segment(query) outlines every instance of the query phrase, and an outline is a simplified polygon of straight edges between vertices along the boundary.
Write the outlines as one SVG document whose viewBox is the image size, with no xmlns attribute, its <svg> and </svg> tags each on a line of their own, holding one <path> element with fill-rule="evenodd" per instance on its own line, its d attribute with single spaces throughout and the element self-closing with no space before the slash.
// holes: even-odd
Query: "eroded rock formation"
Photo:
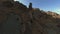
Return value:
<svg viewBox="0 0 60 34">
<path fill-rule="evenodd" d="M 50 14 L 52 13 L 48 13 L 41 11 L 42 10 L 32 8 L 32 4 L 31 2 L 28 9 L 25 5 L 24 5 L 21 3 L 17 1 L 10 2 L 13 0 L 10 0 L 9 2 L 6 0 L 7 1 L 3 1 L 1 5 L 0 3 L 0 34 L 60 34 L 60 27 L 59 22 L 60 24 L 60 18 L 56 17 L 57 16 L 60 16 L 60 15 L 58 15 L 54 13 L 54 15 L 57 15 L 54 17 L 52 17 L 54 16 Z"/>
</svg>

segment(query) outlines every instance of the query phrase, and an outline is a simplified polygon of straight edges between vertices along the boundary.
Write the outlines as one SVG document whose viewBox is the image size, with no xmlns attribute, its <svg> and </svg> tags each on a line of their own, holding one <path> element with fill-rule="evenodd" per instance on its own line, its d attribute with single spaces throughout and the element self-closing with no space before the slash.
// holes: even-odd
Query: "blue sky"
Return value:
<svg viewBox="0 0 60 34">
<path fill-rule="evenodd" d="M 32 3 L 34 8 L 39 8 L 45 11 L 50 11 L 55 12 L 59 14 L 60 14 L 60 0 L 16 0 L 26 5 L 27 7 L 31 1 Z"/>
</svg>

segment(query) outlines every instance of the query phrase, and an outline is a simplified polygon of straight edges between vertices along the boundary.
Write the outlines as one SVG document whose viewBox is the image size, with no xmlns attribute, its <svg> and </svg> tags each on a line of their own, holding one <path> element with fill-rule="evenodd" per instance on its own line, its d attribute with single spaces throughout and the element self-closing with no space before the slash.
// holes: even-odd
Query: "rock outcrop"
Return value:
<svg viewBox="0 0 60 34">
<path fill-rule="evenodd" d="M 28 8 L 24 5 L 21 3 L 17 1 L 12 1 L 14 2 L 8 1 L 4 1 L 4 3 L 3 1 L 1 5 L 0 3 L 0 34 L 60 34 L 60 24 L 59 26 L 60 22 L 60 15 L 57 14 L 52 12 L 47 12 L 47 13 L 36 8 L 37 9 L 33 8 L 32 9 L 32 4 L 30 3 L 29 7 L 31 8 Z M 54 16 L 56 17 L 53 17 Z M 58 16 L 58 17 L 57 18 L 57 16 Z"/>
</svg>

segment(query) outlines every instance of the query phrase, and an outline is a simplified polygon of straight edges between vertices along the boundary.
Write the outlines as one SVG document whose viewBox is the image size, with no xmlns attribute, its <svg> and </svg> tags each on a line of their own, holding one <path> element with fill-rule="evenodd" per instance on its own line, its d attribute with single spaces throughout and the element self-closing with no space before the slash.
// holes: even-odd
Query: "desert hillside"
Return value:
<svg viewBox="0 0 60 34">
<path fill-rule="evenodd" d="M 30 3 L 29 8 L 25 7 L 27 6 L 17 1 L 2 1 L 0 4 L 0 34 L 60 34 L 60 15 L 56 13 L 52 12 L 47 12 L 43 11 L 38 8 L 34 8 L 32 7 L 32 3 Z"/>
</svg>

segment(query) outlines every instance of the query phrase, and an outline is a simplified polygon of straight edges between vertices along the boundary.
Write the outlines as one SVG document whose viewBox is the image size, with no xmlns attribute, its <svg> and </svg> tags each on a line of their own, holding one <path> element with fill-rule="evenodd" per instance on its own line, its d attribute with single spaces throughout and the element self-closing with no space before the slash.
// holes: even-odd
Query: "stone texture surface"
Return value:
<svg viewBox="0 0 60 34">
<path fill-rule="evenodd" d="M 0 34 L 60 34 L 60 18 L 59 17 L 60 15 L 58 15 L 55 13 L 50 14 L 52 13 L 50 12 L 48 13 L 47 11 L 47 13 L 38 9 L 39 8 L 34 9 L 36 8 L 30 10 L 24 5 L 21 3 L 15 1 L 14 3 L 13 1 L 13 7 L 9 7 L 5 6 L 2 4 L 0 6 Z M 8 5 L 8 4 L 7 3 L 7 5 Z M 53 14 L 53 15 L 52 16 L 52 14 Z M 54 17 L 53 18 L 53 16 L 54 16 Z M 58 17 L 57 18 L 57 16 L 58 16 Z"/>
</svg>

